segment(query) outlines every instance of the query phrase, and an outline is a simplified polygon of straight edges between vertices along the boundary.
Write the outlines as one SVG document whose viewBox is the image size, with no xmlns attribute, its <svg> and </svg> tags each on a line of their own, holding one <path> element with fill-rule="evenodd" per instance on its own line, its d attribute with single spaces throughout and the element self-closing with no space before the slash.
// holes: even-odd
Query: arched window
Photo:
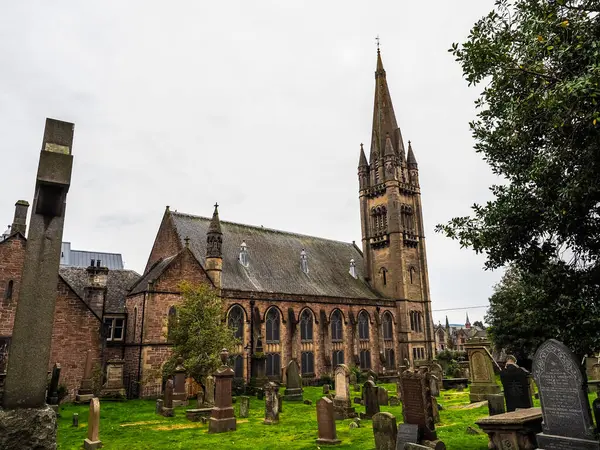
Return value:
<svg viewBox="0 0 600 450">
<path fill-rule="evenodd" d="M 383 285 L 387 285 L 387 269 L 384 267 L 383 266 L 380 270 L 381 276 L 382 274 Z"/>
<path fill-rule="evenodd" d="M 173 337 L 173 332 L 177 319 L 177 314 L 176 307 L 172 305 L 169 309 L 168 314 L 168 323 L 167 325 L 168 329 L 167 338 L 170 342 L 171 341 Z"/>
<path fill-rule="evenodd" d="M 6 301 L 10 301 L 12 299 L 13 293 L 13 284 L 14 284 L 13 280 L 9 280 L 6 288 L 4 298 Z"/>
<path fill-rule="evenodd" d="M 331 337 L 332 341 L 342 341 L 343 337 L 342 320 L 342 316 L 340 310 L 335 310 L 331 317 Z"/>
<path fill-rule="evenodd" d="M 302 341 L 313 341 L 313 315 L 310 310 L 306 309 L 302 313 L 300 320 L 301 338 Z"/>
<path fill-rule="evenodd" d="M 271 308 L 268 312 L 266 318 L 266 343 L 279 343 L 280 339 L 280 318 L 279 311 L 275 308 Z"/>
<path fill-rule="evenodd" d="M 421 313 L 416 311 L 412 311 L 411 313 L 410 311 L 410 317 L 411 331 L 419 332 L 423 332 L 422 325 L 422 315 Z"/>
<path fill-rule="evenodd" d="M 358 323 L 359 339 L 364 340 L 368 340 L 369 338 L 369 318 L 368 314 L 364 311 L 360 311 L 358 318 Z"/>
<path fill-rule="evenodd" d="M 359 355 L 360 365 L 361 369 L 365 370 L 371 368 L 371 358 L 370 351 L 368 350 L 361 350 Z"/>
<path fill-rule="evenodd" d="M 230 310 L 228 316 L 228 326 L 234 330 L 234 337 L 237 339 L 243 339 L 244 323 L 244 315 L 242 310 L 240 306 L 234 305 Z"/>
<path fill-rule="evenodd" d="M 373 230 L 376 234 L 385 233 L 387 230 L 387 210 L 385 206 L 378 206 L 371 209 L 372 223 Z"/>
<path fill-rule="evenodd" d="M 393 318 L 390 312 L 385 312 L 383 316 L 383 321 L 382 319 L 383 327 L 383 332 L 384 340 L 392 340 L 393 338 Z"/>
<path fill-rule="evenodd" d="M 336 367 L 340 364 L 344 364 L 344 354 L 343 350 L 335 350 L 337 351 L 333 351 L 332 358 L 333 367 L 335 368 Z"/>
<path fill-rule="evenodd" d="M 314 374 L 314 353 L 312 352 L 302 352 L 301 355 L 301 369 L 302 375 L 313 374 Z"/>
</svg>

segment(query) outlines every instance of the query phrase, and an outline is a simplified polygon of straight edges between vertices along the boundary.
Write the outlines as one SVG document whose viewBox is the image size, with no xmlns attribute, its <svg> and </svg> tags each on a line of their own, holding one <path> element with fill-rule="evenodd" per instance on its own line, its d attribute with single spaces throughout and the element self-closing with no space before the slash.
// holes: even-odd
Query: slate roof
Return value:
<svg viewBox="0 0 600 450">
<path fill-rule="evenodd" d="M 107 293 L 105 307 L 105 313 L 125 313 L 125 297 L 132 285 L 140 279 L 140 275 L 136 272 L 132 270 L 126 270 L 109 270 L 107 281 Z M 86 268 L 67 266 L 60 266 L 59 273 L 61 277 L 73 290 L 77 294 L 85 301 L 85 296 L 84 292 L 85 288 L 88 284 L 88 276 Z"/>
<path fill-rule="evenodd" d="M 379 298 L 364 280 L 362 269 L 363 255 L 354 244 L 236 223 L 221 221 L 221 228 L 223 235 L 223 261 L 222 288 L 228 290 L 251 291 L 292 294 L 374 299 Z M 183 248 L 185 238 L 190 237 L 189 247 L 198 261 L 204 263 L 206 252 L 206 236 L 211 218 L 190 215 L 178 212 L 171 212 L 171 218 Z M 250 265 L 246 268 L 238 262 L 239 251 L 242 241 L 246 241 Z M 300 253 L 303 248 L 307 252 L 309 273 L 305 274 L 300 267 Z M 351 258 L 355 260 L 358 279 L 353 278 L 349 272 Z"/>
<path fill-rule="evenodd" d="M 173 260 L 178 255 L 172 255 L 172 256 L 162 259 L 158 261 L 151 267 L 147 273 L 134 284 L 132 289 L 130 293 L 132 295 L 140 293 L 145 291 L 149 282 L 154 280 L 163 273 L 163 272 Z"/>
</svg>

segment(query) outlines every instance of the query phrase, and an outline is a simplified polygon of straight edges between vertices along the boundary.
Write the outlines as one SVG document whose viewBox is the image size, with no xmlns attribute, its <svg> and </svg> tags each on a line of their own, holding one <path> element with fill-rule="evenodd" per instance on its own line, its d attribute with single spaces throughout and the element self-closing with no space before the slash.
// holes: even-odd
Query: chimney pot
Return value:
<svg viewBox="0 0 600 450">
<path fill-rule="evenodd" d="M 96 267 L 99 268 L 101 267 L 101 260 L 99 259 L 96 261 L 97 265 Z"/>
<path fill-rule="evenodd" d="M 95 265 L 95 260 L 93 259 L 91 259 L 90 267 L 94 267 Z"/>
</svg>

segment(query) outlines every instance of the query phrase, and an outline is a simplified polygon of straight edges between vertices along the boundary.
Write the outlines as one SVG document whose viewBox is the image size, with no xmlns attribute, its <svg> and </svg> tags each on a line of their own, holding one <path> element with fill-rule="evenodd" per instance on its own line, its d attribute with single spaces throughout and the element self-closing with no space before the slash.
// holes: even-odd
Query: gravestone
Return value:
<svg viewBox="0 0 600 450">
<path fill-rule="evenodd" d="M 187 404 L 186 376 L 186 370 L 183 365 L 184 359 L 180 357 L 177 360 L 177 365 L 174 371 L 175 372 L 173 380 L 174 380 L 173 403 L 174 407 L 175 407 Z"/>
<path fill-rule="evenodd" d="M 284 399 L 287 401 L 303 401 L 302 379 L 300 375 L 300 372 L 298 364 L 293 358 L 287 365 L 286 376 L 286 388 L 284 392 Z"/>
<path fill-rule="evenodd" d="M 525 409 L 485 417 L 480 419 L 475 422 L 488 436 L 489 439 L 488 448 L 498 450 L 534 449 L 538 447 L 536 439 L 536 435 L 542 431 L 542 414 L 540 408 L 527 408 Z"/>
<path fill-rule="evenodd" d="M 531 396 L 530 383 L 530 373 L 526 370 L 512 363 L 506 364 L 505 369 L 501 371 L 501 381 L 503 386 L 506 403 L 506 410 L 509 412 L 514 411 L 518 408 L 521 409 L 533 407 L 533 401 Z"/>
<path fill-rule="evenodd" d="M 202 387 L 201 387 L 198 392 L 197 395 L 197 408 L 203 408 L 206 406 L 204 401 L 205 395 Z"/>
<path fill-rule="evenodd" d="M 419 426 L 414 424 L 408 424 L 404 423 L 399 425 L 398 432 L 396 442 L 396 450 L 404 450 L 405 444 L 412 443 L 417 444 L 420 439 L 419 430 Z"/>
<path fill-rule="evenodd" d="M 72 427 L 78 428 L 79 424 L 79 414 L 77 413 L 73 413 L 72 420 Z"/>
<path fill-rule="evenodd" d="M 173 398 L 173 379 L 167 380 L 164 392 L 163 403 L 161 411 L 161 415 L 165 417 L 174 417 Z"/>
<path fill-rule="evenodd" d="M 398 406 L 401 404 L 400 401 L 397 396 L 390 396 L 389 399 L 389 406 Z"/>
<path fill-rule="evenodd" d="M 269 382 L 264 386 L 265 398 L 265 413 L 264 424 L 275 424 L 279 423 L 279 401 L 278 394 L 279 386 L 275 383 Z"/>
<path fill-rule="evenodd" d="M 333 400 L 334 410 L 336 420 L 342 420 L 348 418 L 353 418 L 357 416 L 355 410 L 350 401 L 349 386 L 349 381 L 351 372 L 345 364 L 339 364 L 335 370 L 335 396 Z"/>
<path fill-rule="evenodd" d="M 92 392 L 93 385 L 93 363 L 91 350 L 86 351 L 86 357 L 85 361 L 83 378 L 82 379 L 76 397 L 76 402 L 80 403 L 89 402 L 93 397 L 93 390 Z"/>
<path fill-rule="evenodd" d="M 438 397 L 440 392 L 443 387 L 443 369 L 440 364 L 436 363 L 432 363 L 430 366 L 430 373 L 433 379 L 434 376 L 438 388 L 434 391 L 432 388 L 432 395 Z"/>
<path fill-rule="evenodd" d="M 371 419 L 376 414 L 380 412 L 379 397 L 378 392 L 378 388 L 373 381 L 369 380 L 363 385 L 363 400 L 365 408 L 365 412 L 360 415 L 361 419 Z"/>
<path fill-rule="evenodd" d="M 121 359 L 117 359 L 113 360 L 108 360 L 106 368 L 106 382 L 102 387 L 100 397 L 116 398 L 122 398 L 126 396 L 123 379 L 123 374 L 125 361 Z"/>
<path fill-rule="evenodd" d="M 209 422 L 209 433 L 218 433 L 230 431 L 235 431 L 237 426 L 232 403 L 232 383 L 234 376 L 234 370 L 227 365 L 229 357 L 229 352 L 224 348 L 220 353 L 222 365 L 215 373 L 216 390 L 212 392 L 216 392 L 214 404 Z"/>
<path fill-rule="evenodd" d="M 432 408 L 433 417 L 434 421 L 435 424 L 439 424 L 441 422 L 437 400 L 435 396 L 431 396 Z"/>
<path fill-rule="evenodd" d="M 323 397 L 318 400 L 316 405 L 317 411 L 318 433 L 318 439 L 316 440 L 317 444 L 321 444 L 330 445 L 339 444 L 341 441 L 337 439 L 336 426 L 334 416 L 334 408 L 332 400 L 326 397 Z"/>
<path fill-rule="evenodd" d="M 430 385 L 429 374 L 427 368 L 421 368 L 418 372 L 411 369 L 405 371 L 401 374 L 400 379 L 403 407 L 402 411 L 404 424 L 411 424 L 418 425 L 420 437 L 423 439 L 433 441 L 437 439 L 435 428 L 435 423 Z"/>
<path fill-rule="evenodd" d="M 61 368 L 60 364 L 56 363 L 53 368 L 52 373 L 50 384 L 48 389 L 47 402 L 50 405 L 58 405 L 58 390 Z"/>
<path fill-rule="evenodd" d="M 431 392 L 434 397 L 439 397 L 440 395 L 439 381 L 436 375 L 430 374 L 430 388 Z"/>
<path fill-rule="evenodd" d="M 205 393 L 204 400 L 206 406 L 214 406 L 215 402 L 215 379 L 212 375 L 206 376 L 205 387 Z"/>
<path fill-rule="evenodd" d="M 500 394 L 489 394 L 488 397 L 488 406 L 489 416 L 495 416 L 493 415 L 503 414 L 506 412 L 505 407 L 505 399 L 504 395 Z"/>
<path fill-rule="evenodd" d="M 372 419 L 373 431 L 375 442 L 375 446 L 376 450 L 396 450 L 396 442 L 398 430 L 397 431 L 396 417 L 388 412 L 381 412 L 374 415 Z"/>
<path fill-rule="evenodd" d="M 470 376 L 471 374 L 470 397 L 471 403 L 487 400 L 487 394 L 500 394 L 501 390 L 496 381 L 494 371 L 494 361 L 488 349 L 489 345 L 489 341 L 482 339 L 469 340 L 465 345 L 468 355 Z"/>
<path fill-rule="evenodd" d="M 539 447 L 547 450 L 562 449 L 585 450 L 591 449 L 598 450 L 600 446 L 594 430 L 587 393 L 587 387 L 578 360 L 565 345 L 554 339 L 546 340 L 538 349 L 533 359 L 533 376 L 539 389 L 543 420 L 541 433 L 536 436 Z"/>
<path fill-rule="evenodd" d="M 74 133 L 74 124 L 47 118 L 46 122 L 39 160 L 32 208 L 18 299 L 10 346 L 10 353 L 3 391 L 3 408 L 0 413 L 0 448 L 10 448 L 13 442 L 19 442 L 22 448 L 51 449 L 56 448 L 56 414 L 46 403 L 48 361 L 50 360 L 60 258 L 66 208 L 66 200 L 71 180 L 73 157 L 71 153 Z M 19 208 L 26 208 L 26 202 L 19 202 Z"/>
<path fill-rule="evenodd" d="M 329 393 L 330 389 L 330 385 L 328 384 L 324 384 L 323 387 L 323 395 L 325 395 Z"/>
<path fill-rule="evenodd" d="M 98 398 L 92 398 L 90 402 L 88 422 L 88 430 L 87 437 L 84 441 L 84 450 L 94 450 L 102 447 L 102 443 L 99 438 L 100 414 L 100 403 Z"/>
<path fill-rule="evenodd" d="M 164 402 L 164 399 L 162 399 L 158 398 L 157 400 L 156 398 L 155 413 L 161 415 L 162 413 L 163 406 Z"/>
<path fill-rule="evenodd" d="M 380 406 L 388 406 L 389 402 L 389 396 L 387 391 L 384 387 L 380 386 L 378 388 L 378 397 Z"/>
<path fill-rule="evenodd" d="M 240 396 L 239 399 L 240 400 L 239 405 L 240 410 L 239 415 L 240 418 L 246 418 L 249 416 L 250 400 L 248 396 Z"/>
</svg>

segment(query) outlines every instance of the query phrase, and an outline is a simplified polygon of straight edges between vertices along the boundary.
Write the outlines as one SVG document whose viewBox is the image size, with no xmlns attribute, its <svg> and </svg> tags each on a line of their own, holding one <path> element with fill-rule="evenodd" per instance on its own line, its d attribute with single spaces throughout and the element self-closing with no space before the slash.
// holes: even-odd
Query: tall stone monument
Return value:
<svg viewBox="0 0 600 450">
<path fill-rule="evenodd" d="M 328 397 L 323 397 L 317 401 L 316 410 L 317 408 L 318 435 L 317 444 L 322 445 L 332 445 L 339 444 L 341 441 L 337 437 L 336 426 L 334 416 L 334 411 L 333 402 Z"/>
<path fill-rule="evenodd" d="M 183 358 L 177 358 L 177 365 L 174 371 L 175 372 L 174 379 L 174 383 L 173 402 L 175 407 L 187 404 L 186 376 L 186 370 L 183 364 Z"/>
<path fill-rule="evenodd" d="M 336 420 L 340 420 L 357 417 L 355 410 L 352 406 L 349 393 L 350 375 L 350 371 L 345 364 L 339 364 L 335 370 L 335 396 L 333 400 L 334 411 Z"/>
<path fill-rule="evenodd" d="M 76 402 L 89 402 L 93 396 L 93 378 L 92 380 L 93 372 L 93 364 L 91 350 L 86 351 L 86 357 L 84 369 L 84 374 L 79 388 L 76 397 Z"/>
<path fill-rule="evenodd" d="M 90 400 L 89 414 L 88 421 L 88 432 L 87 437 L 84 441 L 84 450 L 94 450 L 98 449 L 102 447 L 102 443 L 99 438 L 100 418 L 100 403 L 98 398 L 95 397 Z"/>
<path fill-rule="evenodd" d="M 234 375 L 234 370 L 226 365 L 229 357 L 229 352 L 224 348 L 220 353 L 222 365 L 215 373 L 216 386 L 215 405 L 212 411 L 209 421 L 209 433 L 218 433 L 236 430 L 236 420 L 232 403 L 232 383 Z"/>
<path fill-rule="evenodd" d="M 496 381 L 494 371 L 494 361 L 489 351 L 490 342 L 482 338 L 471 338 L 465 345 L 468 355 L 471 380 L 470 391 L 470 402 L 487 401 L 487 394 L 500 394 L 501 390 Z"/>
<path fill-rule="evenodd" d="M 14 325 L 3 400 L 4 409 L 0 414 L 0 429 L 3 422 L 17 420 L 10 433 L 0 433 L 0 448 L 10 448 L 8 439 L 18 439 L 24 448 L 53 449 L 56 445 L 56 415 L 45 403 L 48 364 L 50 355 L 59 266 L 67 195 L 70 186 L 73 158 L 71 154 L 74 130 L 74 124 L 47 118 L 42 144 L 38 168 L 19 297 Z"/>
<path fill-rule="evenodd" d="M 566 346 L 557 340 L 551 339 L 543 343 L 537 350 L 533 360 L 533 375 L 539 390 L 543 421 L 542 426 L 542 433 L 537 435 L 538 447 L 547 450 L 563 449 L 582 450 L 600 450 L 600 444 L 594 429 L 589 403 L 586 383 L 578 360 Z"/>
<path fill-rule="evenodd" d="M 403 403 L 402 411 L 404 424 L 418 425 L 419 435 L 422 440 L 437 441 L 437 435 L 435 429 L 435 423 L 432 399 L 428 369 L 422 366 L 419 371 L 407 370 L 401 374 L 400 381 Z"/>
</svg>

